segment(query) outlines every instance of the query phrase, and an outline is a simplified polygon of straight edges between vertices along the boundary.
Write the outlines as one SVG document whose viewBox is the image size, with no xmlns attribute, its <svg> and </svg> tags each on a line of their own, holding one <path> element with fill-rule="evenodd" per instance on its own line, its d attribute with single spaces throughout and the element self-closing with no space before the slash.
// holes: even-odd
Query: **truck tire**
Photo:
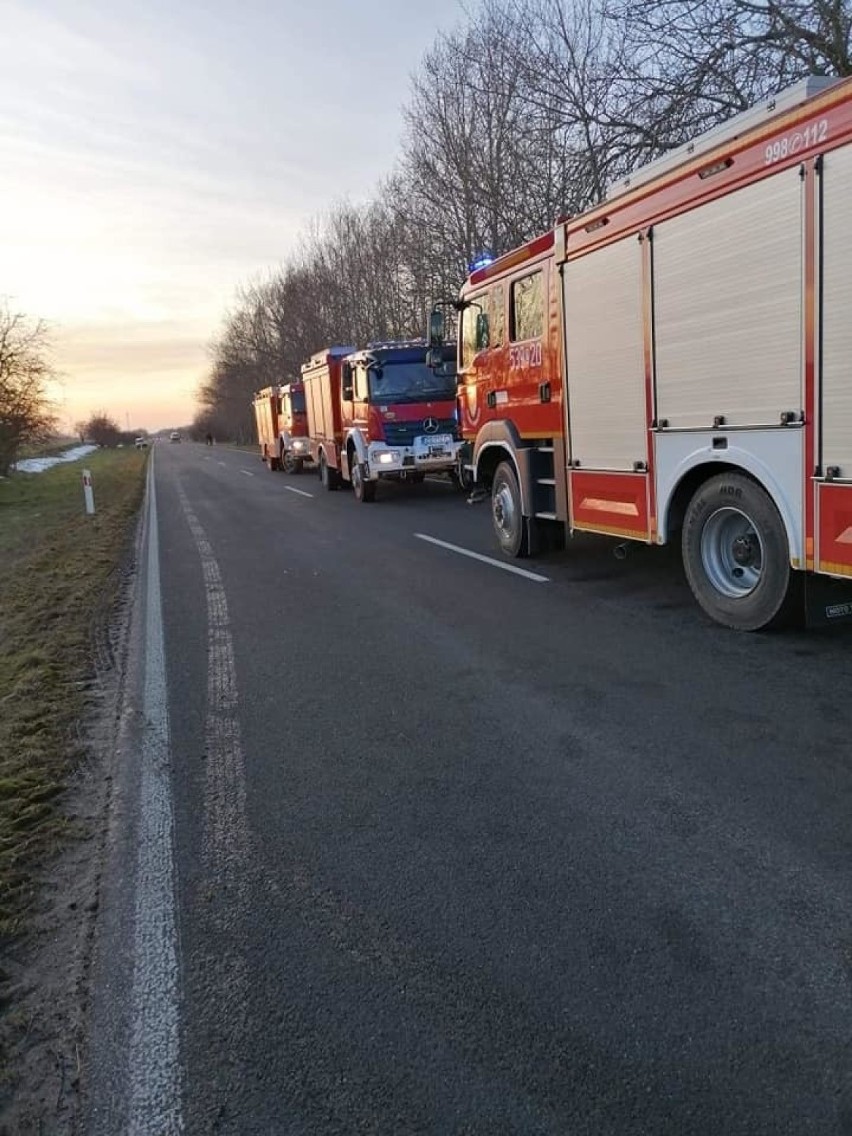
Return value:
<svg viewBox="0 0 852 1136">
<path fill-rule="evenodd" d="M 376 482 L 367 480 L 363 477 L 363 467 L 353 452 L 349 454 L 350 478 L 355 498 L 359 503 L 369 503 L 375 500 Z"/>
<path fill-rule="evenodd" d="M 296 470 L 298 463 L 291 451 L 281 450 L 280 464 L 283 471 L 288 474 L 293 474 Z"/>
<path fill-rule="evenodd" d="M 492 504 L 492 521 L 496 537 L 504 554 L 513 558 L 522 558 L 529 555 L 528 533 L 523 513 L 522 501 L 517 478 L 512 463 L 505 461 L 497 466 L 492 484 L 491 500 Z"/>
<path fill-rule="evenodd" d="M 339 483 L 339 477 L 337 471 L 329 468 L 324 452 L 321 452 L 319 459 L 319 471 L 321 483 L 324 489 L 328 491 L 333 491 L 338 489 Z"/>
<path fill-rule="evenodd" d="M 794 591 L 787 534 L 777 508 L 763 488 L 747 476 L 731 472 L 715 476 L 699 487 L 688 506 L 682 530 L 682 556 L 687 579 L 699 605 L 715 621 L 734 630 L 755 631 L 779 625 L 789 614 Z"/>
</svg>

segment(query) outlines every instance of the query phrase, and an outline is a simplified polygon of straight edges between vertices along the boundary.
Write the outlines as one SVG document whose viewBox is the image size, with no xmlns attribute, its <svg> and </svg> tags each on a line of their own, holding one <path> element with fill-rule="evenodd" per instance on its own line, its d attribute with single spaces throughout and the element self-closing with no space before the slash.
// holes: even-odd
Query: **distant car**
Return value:
<svg viewBox="0 0 852 1136">
<path fill-rule="evenodd" d="M 170 442 L 181 442 L 181 435 L 179 431 L 172 431 L 170 435 Z"/>
<path fill-rule="evenodd" d="M 148 444 L 147 438 L 143 436 L 140 436 L 135 439 L 135 444 L 136 448 L 147 448 Z"/>
</svg>

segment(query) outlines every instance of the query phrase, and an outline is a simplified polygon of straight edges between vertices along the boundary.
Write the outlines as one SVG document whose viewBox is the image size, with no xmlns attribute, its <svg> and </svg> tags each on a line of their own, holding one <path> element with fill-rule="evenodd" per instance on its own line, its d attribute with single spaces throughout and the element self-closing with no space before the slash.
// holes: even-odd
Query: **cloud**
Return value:
<svg viewBox="0 0 852 1136">
<path fill-rule="evenodd" d="M 239 285 L 287 258 L 310 218 L 336 200 L 368 195 L 394 162 L 403 79 L 449 0 L 408 12 L 390 0 L 363 0 L 362 4 L 306 5 L 298 0 L 244 0 L 238 8 L 226 0 L 148 0 L 5 0 L 3 7 L 3 67 L 0 71 L 0 250 L 0 294 L 8 294 L 16 308 L 54 324 L 56 365 L 67 376 L 60 395 L 73 420 L 100 406 L 151 427 L 190 419 L 194 389 L 207 368 L 206 346 Z"/>
</svg>

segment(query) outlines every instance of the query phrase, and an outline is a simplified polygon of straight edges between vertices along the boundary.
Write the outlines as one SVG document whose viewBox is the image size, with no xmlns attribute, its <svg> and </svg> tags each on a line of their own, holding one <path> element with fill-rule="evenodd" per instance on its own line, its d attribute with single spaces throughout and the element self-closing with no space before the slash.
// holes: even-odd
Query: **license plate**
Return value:
<svg viewBox="0 0 852 1136">
<path fill-rule="evenodd" d="M 452 436 L 447 434 L 439 434 L 437 435 L 431 435 L 421 436 L 416 439 L 415 444 L 417 448 L 425 449 L 431 451 L 445 452 L 450 450 L 452 446 Z"/>
</svg>

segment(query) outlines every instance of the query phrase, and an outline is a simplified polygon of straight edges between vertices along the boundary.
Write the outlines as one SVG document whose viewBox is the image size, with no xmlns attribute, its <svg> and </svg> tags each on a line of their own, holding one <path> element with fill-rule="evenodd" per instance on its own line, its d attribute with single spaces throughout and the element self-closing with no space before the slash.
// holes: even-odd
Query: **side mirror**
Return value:
<svg viewBox="0 0 852 1136">
<path fill-rule="evenodd" d="M 429 368 L 434 371 L 438 371 L 444 368 L 446 361 L 444 357 L 443 347 L 431 347 L 427 350 L 426 357 L 426 363 Z"/>
<path fill-rule="evenodd" d="M 443 311 L 435 309 L 430 313 L 429 320 L 429 337 L 428 335 L 430 349 L 439 349 L 443 344 L 445 327 Z"/>
<path fill-rule="evenodd" d="M 490 345 L 490 332 L 488 315 L 483 312 L 477 313 L 475 330 L 476 336 L 476 349 L 479 350 L 487 349 Z"/>
</svg>

